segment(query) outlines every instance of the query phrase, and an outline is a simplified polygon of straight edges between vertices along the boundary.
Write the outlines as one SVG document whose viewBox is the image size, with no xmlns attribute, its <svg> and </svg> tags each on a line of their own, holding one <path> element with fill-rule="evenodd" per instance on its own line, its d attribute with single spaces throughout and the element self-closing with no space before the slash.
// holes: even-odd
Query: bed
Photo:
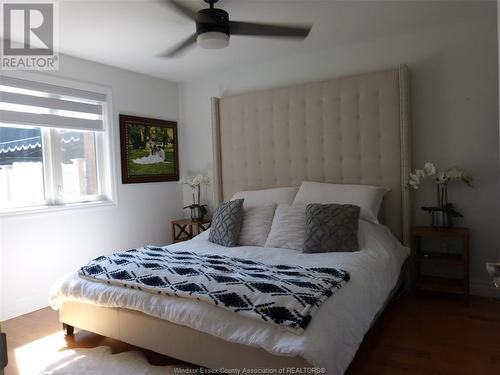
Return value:
<svg viewBox="0 0 500 375">
<path fill-rule="evenodd" d="M 228 249 L 209 242 L 205 233 L 190 241 L 169 246 L 173 250 L 187 250 L 199 253 L 222 253 L 247 259 L 312 266 L 320 263 L 341 267 L 351 272 L 351 280 L 334 295 L 324 302 L 303 334 L 298 335 L 199 301 L 155 295 L 146 292 L 97 283 L 71 275 L 55 288 L 51 295 L 51 306 L 60 310 L 60 320 L 69 327 L 76 327 L 107 336 L 191 363 L 212 368 L 249 368 L 320 367 L 334 374 L 341 374 L 346 370 L 364 336 L 397 287 L 408 251 L 403 245 L 408 242 L 409 220 L 409 197 L 406 187 L 409 164 L 409 127 L 408 72 L 405 65 L 396 69 L 212 99 L 215 196 L 216 203 L 230 199 L 238 191 L 300 185 L 303 180 L 348 184 L 372 184 L 389 188 L 380 214 L 383 225 L 360 221 L 359 234 L 361 251 L 351 253 L 304 254 L 286 249 L 241 246 Z"/>
</svg>

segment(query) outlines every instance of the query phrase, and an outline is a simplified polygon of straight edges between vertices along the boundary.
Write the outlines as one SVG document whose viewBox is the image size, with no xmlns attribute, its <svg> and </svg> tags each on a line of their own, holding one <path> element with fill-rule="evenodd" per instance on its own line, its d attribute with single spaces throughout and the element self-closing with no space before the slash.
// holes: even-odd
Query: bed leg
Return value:
<svg viewBox="0 0 500 375">
<path fill-rule="evenodd" d="M 74 334 L 74 327 L 68 324 L 64 323 L 63 324 L 63 329 L 66 337 L 67 336 L 73 336 Z"/>
</svg>

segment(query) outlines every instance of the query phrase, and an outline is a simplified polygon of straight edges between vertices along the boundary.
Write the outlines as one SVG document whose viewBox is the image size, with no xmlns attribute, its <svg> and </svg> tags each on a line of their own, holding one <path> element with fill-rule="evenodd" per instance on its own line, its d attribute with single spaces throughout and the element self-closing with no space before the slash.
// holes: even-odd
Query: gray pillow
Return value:
<svg viewBox="0 0 500 375">
<path fill-rule="evenodd" d="M 231 201 L 222 204 L 217 208 L 213 217 L 209 237 L 209 241 L 223 246 L 230 247 L 236 246 L 240 231 L 243 214 L 243 199 L 239 199 Z"/>
<path fill-rule="evenodd" d="M 348 204 L 310 204 L 306 206 L 306 222 L 304 248 L 304 253 L 333 252 L 347 252 L 358 251 L 359 247 L 357 234 L 358 230 L 358 224 L 360 213 L 360 207 Z"/>
</svg>

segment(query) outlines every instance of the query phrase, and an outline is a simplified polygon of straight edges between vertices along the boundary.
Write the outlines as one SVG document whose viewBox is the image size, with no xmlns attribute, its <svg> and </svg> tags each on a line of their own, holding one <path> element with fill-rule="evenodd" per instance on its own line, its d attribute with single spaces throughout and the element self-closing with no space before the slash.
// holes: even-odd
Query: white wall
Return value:
<svg viewBox="0 0 500 375">
<path fill-rule="evenodd" d="M 458 185 L 450 187 L 450 200 L 456 204 L 466 217 L 458 223 L 471 229 L 471 275 L 473 292 L 483 294 L 494 293 L 484 267 L 485 261 L 500 261 L 500 191 L 499 168 L 498 84 L 497 25 L 495 3 L 478 2 L 476 6 L 484 8 L 482 19 L 445 27 L 439 30 L 424 30 L 408 35 L 400 35 L 370 43 L 339 47 L 331 50 L 248 66 L 212 74 L 204 80 L 182 84 L 180 88 L 180 137 L 183 150 L 190 150 L 182 155 L 182 174 L 188 175 L 201 170 L 211 173 L 212 163 L 210 97 L 286 85 L 293 83 L 389 68 L 402 63 L 408 64 L 411 72 L 411 88 L 413 115 L 413 166 L 422 166 L 425 161 L 432 161 L 444 167 L 458 165 L 471 171 L 477 180 L 473 189 Z M 415 194 L 413 214 L 414 223 L 427 225 L 430 220 L 418 207 L 435 203 L 434 189 L 428 188 Z"/>
<path fill-rule="evenodd" d="M 77 210 L 14 216 L 0 218 L 0 285 L 1 289 L 0 320 L 4 320 L 48 305 L 48 292 L 56 280 L 67 273 L 75 271 L 91 259 L 102 254 L 148 244 L 165 244 L 170 242 L 170 220 L 182 214 L 182 192 L 177 182 L 152 183 L 121 185 L 118 117 L 119 113 L 174 120 L 178 120 L 178 84 L 66 56 L 61 56 L 59 71 L 52 74 L 66 78 L 112 87 L 114 140 L 114 157 L 116 164 L 118 191 L 118 205 L 109 207 L 76 209 Z"/>
</svg>

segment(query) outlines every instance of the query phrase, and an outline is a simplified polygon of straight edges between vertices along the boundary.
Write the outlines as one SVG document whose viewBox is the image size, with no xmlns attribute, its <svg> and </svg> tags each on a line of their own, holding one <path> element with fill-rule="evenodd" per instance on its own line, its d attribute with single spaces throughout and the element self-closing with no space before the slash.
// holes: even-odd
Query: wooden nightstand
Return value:
<svg viewBox="0 0 500 375">
<path fill-rule="evenodd" d="M 413 290 L 417 291 L 421 290 L 448 293 L 463 294 L 465 299 L 465 303 L 468 304 L 469 294 L 469 230 L 466 228 L 444 228 L 422 227 L 413 227 L 411 237 L 412 263 L 412 278 Z M 452 267 L 462 269 L 462 276 L 459 278 L 428 276 L 421 273 L 422 269 L 425 264 L 438 264 L 442 267 Z M 439 240 L 441 244 L 452 240 L 461 243 L 462 251 L 460 252 L 437 251 L 426 248 L 428 246 L 423 243 L 425 239 L 429 240 Z"/>
<path fill-rule="evenodd" d="M 183 219 L 175 220 L 171 221 L 172 241 L 174 243 L 185 241 L 191 239 L 195 236 L 210 228 L 211 224 L 211 218 L 208 218 L 200 220 Z"/>
</svg>

